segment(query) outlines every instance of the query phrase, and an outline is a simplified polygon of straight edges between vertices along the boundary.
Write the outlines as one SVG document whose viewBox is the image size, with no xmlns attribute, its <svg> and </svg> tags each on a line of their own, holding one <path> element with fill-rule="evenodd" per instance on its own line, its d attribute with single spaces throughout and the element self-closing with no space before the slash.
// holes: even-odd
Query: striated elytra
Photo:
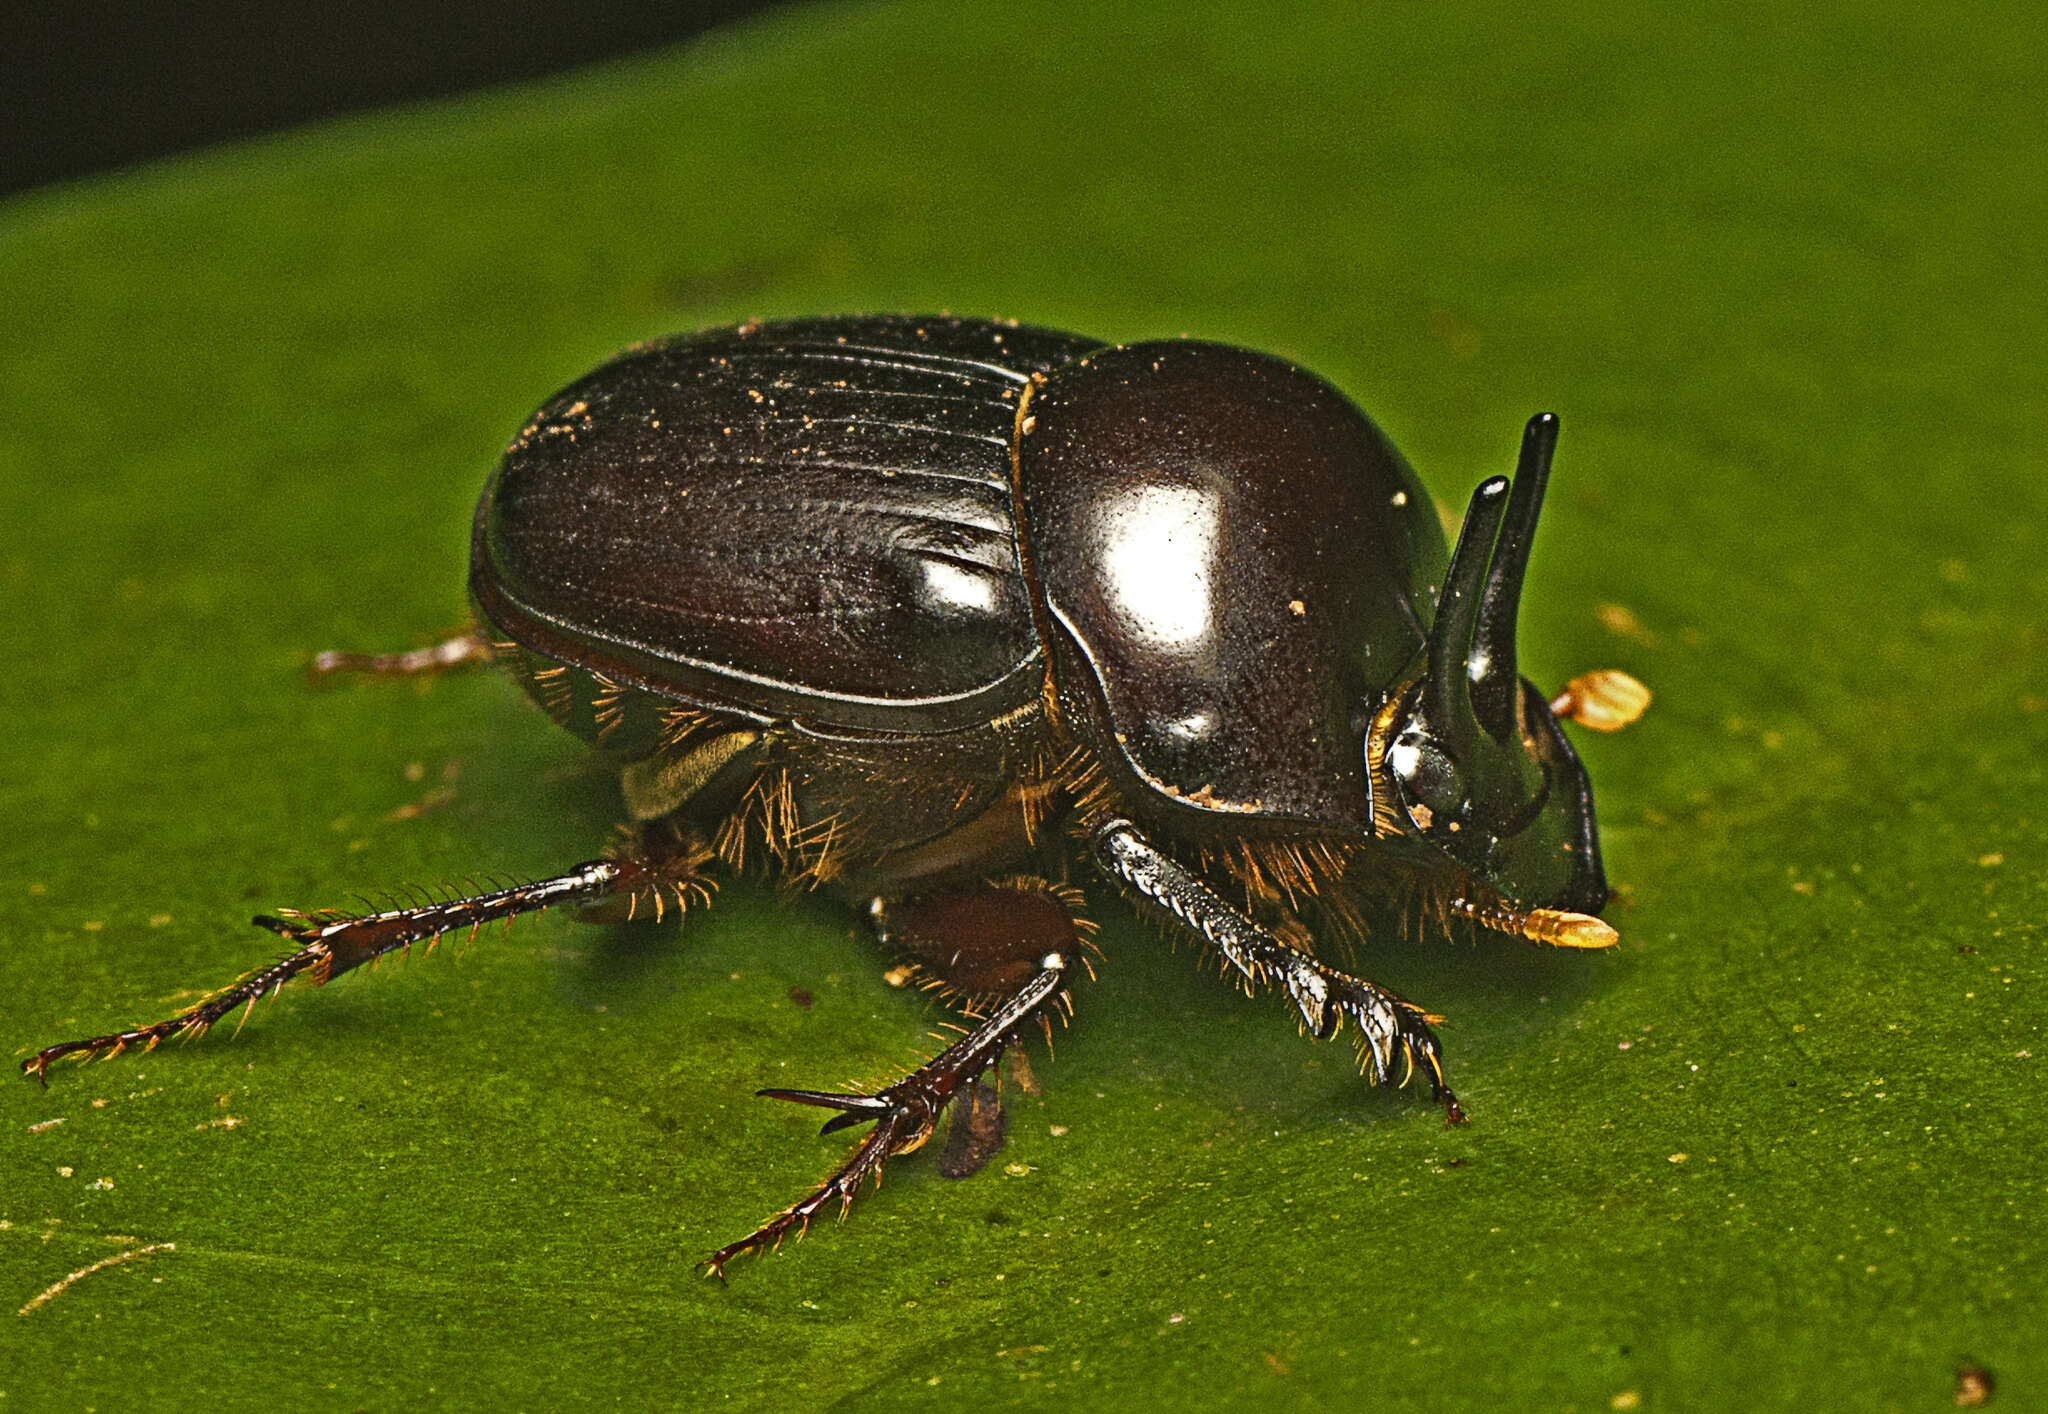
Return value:
<svg viewBox="0 0 2048 1414">
<path fill-rule="evenodd" d="M 513 439 L 474 519 L 470 587 L 482 630 L 432 650 L 375 658 L 324 654 L 320 667 L 413 673 L 491 657 L 506 663 L 548 713 L 617 762 L 632 830 L 612 856 L 490 894 L 380 913 L 262 917 L 298 949 L 166 1022 L 46 1048 L 25 1069 L 195 1032 L 301 974 L 318 982 L 440 933 L 567 902 L 599 922 L 708 898 L 714 874 L 762 862 L 788 880 L 836 890 L 863 909 L 898 969 L 944 990 L 970 1020 L 959 1042 L 875 1093 L 761 1092 L 837 1111 L 825 1129 L 874 1124 L 829 1180 L 705 1263 L 775 1244 L 955 1116 L 942 1168 L 971 1173 L 1002 1143 L 1002 1115 L 983 1078 L 1029 1024 L 1049 1025 L 1096 954 L 1068 872 L 1076 864 L 1215 949 L 1251 983 L 1277 986 L 1318 1038 L 1353 1023 L 1366 1072 L 1392 1085 L 1419 1069 L 1452 1120 L 1462 1120 L 1424 1010 L 1327 959 L 1410 912 L 1576 948 L 1613 943 L 1590 784 L 1558 716 L 1611 728 L 1639 713 L 1648 693 L 1620 674 L 1581 679 L 1552 701 L 1518 673 L 1515 620 L 1558 427 L 1548 415 L 1527 424 L 1516 474 L 1478 487 L 1452 553 L 1417 476 L 1378 428 L 1330 384 L 1279 358 L 1192 340 L 1109 347 L 1074 335 L 974 318 L 866 316 L 751 323 L 631 348 L 549 400 Z"/>
</svg>

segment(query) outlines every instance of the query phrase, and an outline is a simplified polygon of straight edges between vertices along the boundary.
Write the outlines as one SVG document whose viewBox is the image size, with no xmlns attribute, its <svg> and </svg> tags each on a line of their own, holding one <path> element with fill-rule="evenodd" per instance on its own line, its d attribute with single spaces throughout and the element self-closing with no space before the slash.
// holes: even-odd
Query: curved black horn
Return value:
<svg viewBox="0 0 2048 1414">
<path fill-rule="evenodd" d="M 1509 479 L 1497 476 L 1482 483 L 1473 494 L 1443 584 L 1428 642 L 1422 713 L 1429 726 L 1457 751 L 1460 744 L 1470 741 L 1474 715 L 1467 664 L 1478 622 L 1482 585 L 1502 518 L 1509 505 Z"/>
<path fill-rule="evenodd" d="M 1473 705 L 1480 722 L 1495 739 L 1506 742 L 1518 732 L 1520 693 L 1516 646 L 1519 601 L 1559 429 L 1557 416 L 1544 412 L 1527 423 L 1504 520 L 1480 602 L 1468 667 Z"/>
</svg>

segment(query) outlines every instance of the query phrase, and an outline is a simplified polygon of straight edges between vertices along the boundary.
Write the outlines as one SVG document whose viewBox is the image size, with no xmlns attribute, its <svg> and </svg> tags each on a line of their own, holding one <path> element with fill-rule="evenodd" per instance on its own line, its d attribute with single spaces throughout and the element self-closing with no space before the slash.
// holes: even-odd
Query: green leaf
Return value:
<svg viewBox="0 0 2048 1414">
<path fill-rule="evenodd" d="M 17 199 L 0 211 L 0 724 L 0 987 L 10 1048 L 157 1017 L 275 950 L 243 916 L 405 887 L 549 871 L 597 852 L 617 813 L 615 787 L 496 677 L 308 691 L 298 672 L 314 649 L 407 647 L 462 619 L 468 512 L 499 445 L 543 396 L 631 339 L 754 315 L 940 306 L 1131 338 L 1183 332 L 1277 350 L 1327 374 L 1374 412 L 1446 501 L 1510 464 L 1523 418 L 1554 407 L 1565 432 L 1525 609 L 1525 666 L 1545 683 L 1612 664 L 1658 694 L 1638 727 L 1589 741 L 1623 946 L 1594 957 L 1385 938 L 1359 965 L 1435 1009 L 1471 1127 L 1447 1132 L 1419 1093 L 1390 1094 L 1105 901 L 1104 962 L 996 1166 L 956 1184 L 909 1157 L 839 1225 L 710 1284 L 692 1265 L 821 1177 L 841 1150 L 805 1111 L 750 1100 L 754 1088 L 876 1079 L 928 1048 L 939 1014 L 887 985 L 855 919 L 829 902 L 736 883 L 685 932 L 585 929 L 556 916 L 261 1009 L 246 1031 L 21 1084 L 0 1112 L 0 1394 L 7 1408 L 127 1407 L 174 1392 L 215 1408 L 908 1407 L 1931 1409 L 1976 1362 L 2015 1408 L 2048 1401 L 2043 1174 L 2048 538 L 2040 14 L 1898 5 L 1578 7 L 1533 23 L 1509 8 L 900 5 L 798 8 L 692 48 L 484 97 L 374 115 Z"/>
</svg>

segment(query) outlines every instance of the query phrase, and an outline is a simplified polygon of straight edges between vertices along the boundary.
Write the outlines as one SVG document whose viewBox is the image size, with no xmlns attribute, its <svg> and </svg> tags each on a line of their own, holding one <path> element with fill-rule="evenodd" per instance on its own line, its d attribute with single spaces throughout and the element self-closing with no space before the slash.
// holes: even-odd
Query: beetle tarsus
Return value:
<svg viewBox="0 0 2048 1414">
<path fill-rule="evenodd" d="M 819 1132 L 823 1136 L 878 1117 L 892 1109 L 889 1101 L 865 1095 L 769 1088 L 756 1091 L 756 1097 L 780 1099 L 797 1103 L 838 1109 L 843 1112 L 825 1122 Z"/>
<path fill-rule="evenodd" d="M 818 1212 L 837 1199 L 843 1213 L 870 1176 L 878 1181 L 886 1159 L 915 1150 L 928 1141 L 941 1115 L 956 1098 L 965 1096 L 1014 1039 L 1019 1027 L 1060 992 L 1069 960 L 1058 952 L 1042 957 L 1035 975 L 970 1033 L 899 1080 L 872 1095 L 765 1088 L 758 1095 L 844 1111 L 825 1125 L 823 1134 L 874 1119 L 875 1127 L 823 1184 L 743 1238 L 719 1249 L 698 1264 L 723 1280 L 725 1265 L 739 1254 L 775 1248 L 792 1232 L 802 1235 Z"/>
</svg>

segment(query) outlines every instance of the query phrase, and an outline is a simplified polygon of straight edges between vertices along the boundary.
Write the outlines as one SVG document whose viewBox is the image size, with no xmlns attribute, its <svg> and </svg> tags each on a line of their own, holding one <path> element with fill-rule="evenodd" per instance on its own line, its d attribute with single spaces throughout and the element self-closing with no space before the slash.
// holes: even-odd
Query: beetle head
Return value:
<svg viewBox="0 0 2048 1414">
<path fill-rule="evenodd" d="M 1559 425 L 1553 415 L 1543 413 L 1528 423 L 1515 478 L 1491 477 L 1473 495 L 1440 593 L 1434 622 L 1416 671 L 1385 708 L 1374 732 L 1391 782 L 1400 832 L 1428 841 L 1476 879 L 1519 906 L 1597 913 L 1607 900 L 1588 778 L 1542 695 L 1517 672 L 1515 645 L 1518 604 Z"/>
</svg>

